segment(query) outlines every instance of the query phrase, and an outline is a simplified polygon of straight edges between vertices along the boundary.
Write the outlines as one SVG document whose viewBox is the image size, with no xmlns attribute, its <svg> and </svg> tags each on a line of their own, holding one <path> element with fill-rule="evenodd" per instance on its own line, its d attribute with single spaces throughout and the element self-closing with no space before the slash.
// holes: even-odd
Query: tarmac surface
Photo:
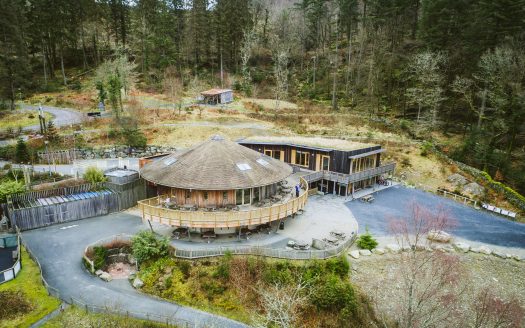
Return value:
<svg viewBox="0 0 525 328">
<path fill-rule="evenodd" d="M 24 232 L 22 236 L 24 242 L 38 259 L 42 267 L 43 275 L 48 284 L 59 291 L 61 299 L 68 302 L 73 298 L 82 302 L 100 307 L 115 309 L 141 319 L 157 320 L 165 323 L 168 317 L 173 324 L 183 327 L 186 322 L 197 327 L 247 327 L 244 324 L 216 315 L 176 304 L 147 295 L 133 289 L 126 280 L 115 280 L 109 283 L 105 282 L 89 273 L 84 267 L 81 260 L 83 252 L 86 246 L 98 240 L 121 233 L 126 234 L 132 234 L 147 228 L 138 217 L 123 212 L 110 215 L 81 220 Z"/>
<path fill-rule="evenodd" d="M 495 246 L 519 249 L 525 249 L 525 224 L 512 221 L 503 217 L 492 214 L 483 210 L 478 210 L 449 199 L 416 189 L 411 189 L 398 185 L 374 194 L 375 201 L 371 203 L 366 203 L 356 200 L 346 203 L 347 207 L 352 211 L 359 225 L 359 232 L 363 233 L 367 227 L 371 234 L 378 237 L 390 237 L 390 222 L 394 219 L 405 219 L 409 218 L 410 205 L 414 202 L 429 210 L 436 209 L 441 206 L 449 213 L 453 226 L 447 231 L 460 239 L 473 244 L 485 244 L 489 246 Z"/>
</svg>

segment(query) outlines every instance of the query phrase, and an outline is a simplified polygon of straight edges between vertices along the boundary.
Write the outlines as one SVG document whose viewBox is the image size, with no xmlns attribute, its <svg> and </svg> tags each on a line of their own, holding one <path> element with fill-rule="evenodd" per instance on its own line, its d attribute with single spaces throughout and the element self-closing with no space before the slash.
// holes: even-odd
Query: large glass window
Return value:
<svg viewBox="0 0 525 328">
<path fill-rule="evenodd" d="M 237 189 L 236 192 L 236 204 L 238 205 L 242 205 L 243 203 L 243 190 L 241 189 Z"/>
<path fill-rule="evenodd" d="M 259 201 L 260 197 L 260 188 L 258 187 L 253 189 L 253 197 L 254 201 Z"/>
<path fill-rule="evenodd" d="M 309 166 L 309 154 L 308 152 L 298 151 L 296 153 L 296 164 L 303 166 Z"/>
<path fill-rule="evenodd" d="M 250 204 L 251 202 L 251 197 L 250 199 L 251 193 L 251 189 L 244 189 L 244 197 L 243 204 Z"/>
</svg>

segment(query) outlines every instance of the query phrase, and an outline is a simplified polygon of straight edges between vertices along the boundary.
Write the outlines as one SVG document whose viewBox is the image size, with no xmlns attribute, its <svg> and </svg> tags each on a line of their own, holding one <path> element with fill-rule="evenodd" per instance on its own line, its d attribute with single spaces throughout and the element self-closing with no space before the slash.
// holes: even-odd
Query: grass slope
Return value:
<svg viewBox="0 0 525 328">
<path fill-rule="evenodd" d="M 19 274 L 15 279 L 0 285 L 0 291 L 5 291 L 9 290 L 14 291 L 21 290 L 32 305 L 32 311 L 10 320 L 4 320 L 0 323 L 0 327 L 27 327 L 54 310 L 60 305 L 60 301 L 53 297 L 49 296 L 45 288 L 40 281 L 40 272 L 37 265 L 29 256 L 25 249 L 22 247 L 22 268 Z"/>
</svg>

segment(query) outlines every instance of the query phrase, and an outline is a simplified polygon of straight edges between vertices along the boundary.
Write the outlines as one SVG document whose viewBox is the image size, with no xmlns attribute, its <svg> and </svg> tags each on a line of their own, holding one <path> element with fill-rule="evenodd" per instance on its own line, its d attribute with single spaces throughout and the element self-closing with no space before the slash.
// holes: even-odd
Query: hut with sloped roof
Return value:
<svg viewBox="0 0 525 328">
<path fill-rule="evenodd" d="M 274 195 L 277 190 L 277 185 L 292 174 L 292 168 L 285 163 L 242 146 L 237 143 L 216 136 L 207 141 L 188 149 L 182 150 L 150 163 L 144 166 L 141 171 L 141 177 L 157 186 L 158 193 L 170 195 L 170 201 L 180 205 L 193 205 L 199 207 L 218 207 L 230 205 L 248 205 Z"/>
</svg>

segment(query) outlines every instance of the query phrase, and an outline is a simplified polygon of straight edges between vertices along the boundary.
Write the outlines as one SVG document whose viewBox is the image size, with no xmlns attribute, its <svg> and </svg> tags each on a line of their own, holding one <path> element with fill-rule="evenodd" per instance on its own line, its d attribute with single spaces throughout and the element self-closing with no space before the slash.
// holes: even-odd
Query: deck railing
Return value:
<svg viewBox="0 0 525 328">
<path fill-rule="evenodd" d="M 169 209 L 161 207 L 162 201 L 167 196 L 159 196 L 143 200 L 138 202 L 139 211 L 141 211 L 143 220 L 147 220 L 173 226 L 196 228 L 232 228 L 236 227 L 263 224 L 282 219 L 294 214 L 303 209 L 306 204 L 308 196 L 308 183 L 301 176 L 300 181 L 302 189 L 300 196 L 289 200 L 279 204 L 274 205 L 235 211 L 231 210 L 225 212 L 217 211 L 212 212 L 199 210 L 195 211 L 179 210 Z"/>
<path fill-rule="evenodd" d="M 305 180 L 309 183 L 321 180 L 322 179 L 333 181 L 343 184 L 347 184 L 352 183 L 383 174 L 389 172 L 393 172 L 395 169 L 396 163 L 388 163 L 381 166 L 350 174 L 346 174 L 337 172 L 329 171 L 319 171 L 313 172 L 304 176 Z"/>
</svg>

